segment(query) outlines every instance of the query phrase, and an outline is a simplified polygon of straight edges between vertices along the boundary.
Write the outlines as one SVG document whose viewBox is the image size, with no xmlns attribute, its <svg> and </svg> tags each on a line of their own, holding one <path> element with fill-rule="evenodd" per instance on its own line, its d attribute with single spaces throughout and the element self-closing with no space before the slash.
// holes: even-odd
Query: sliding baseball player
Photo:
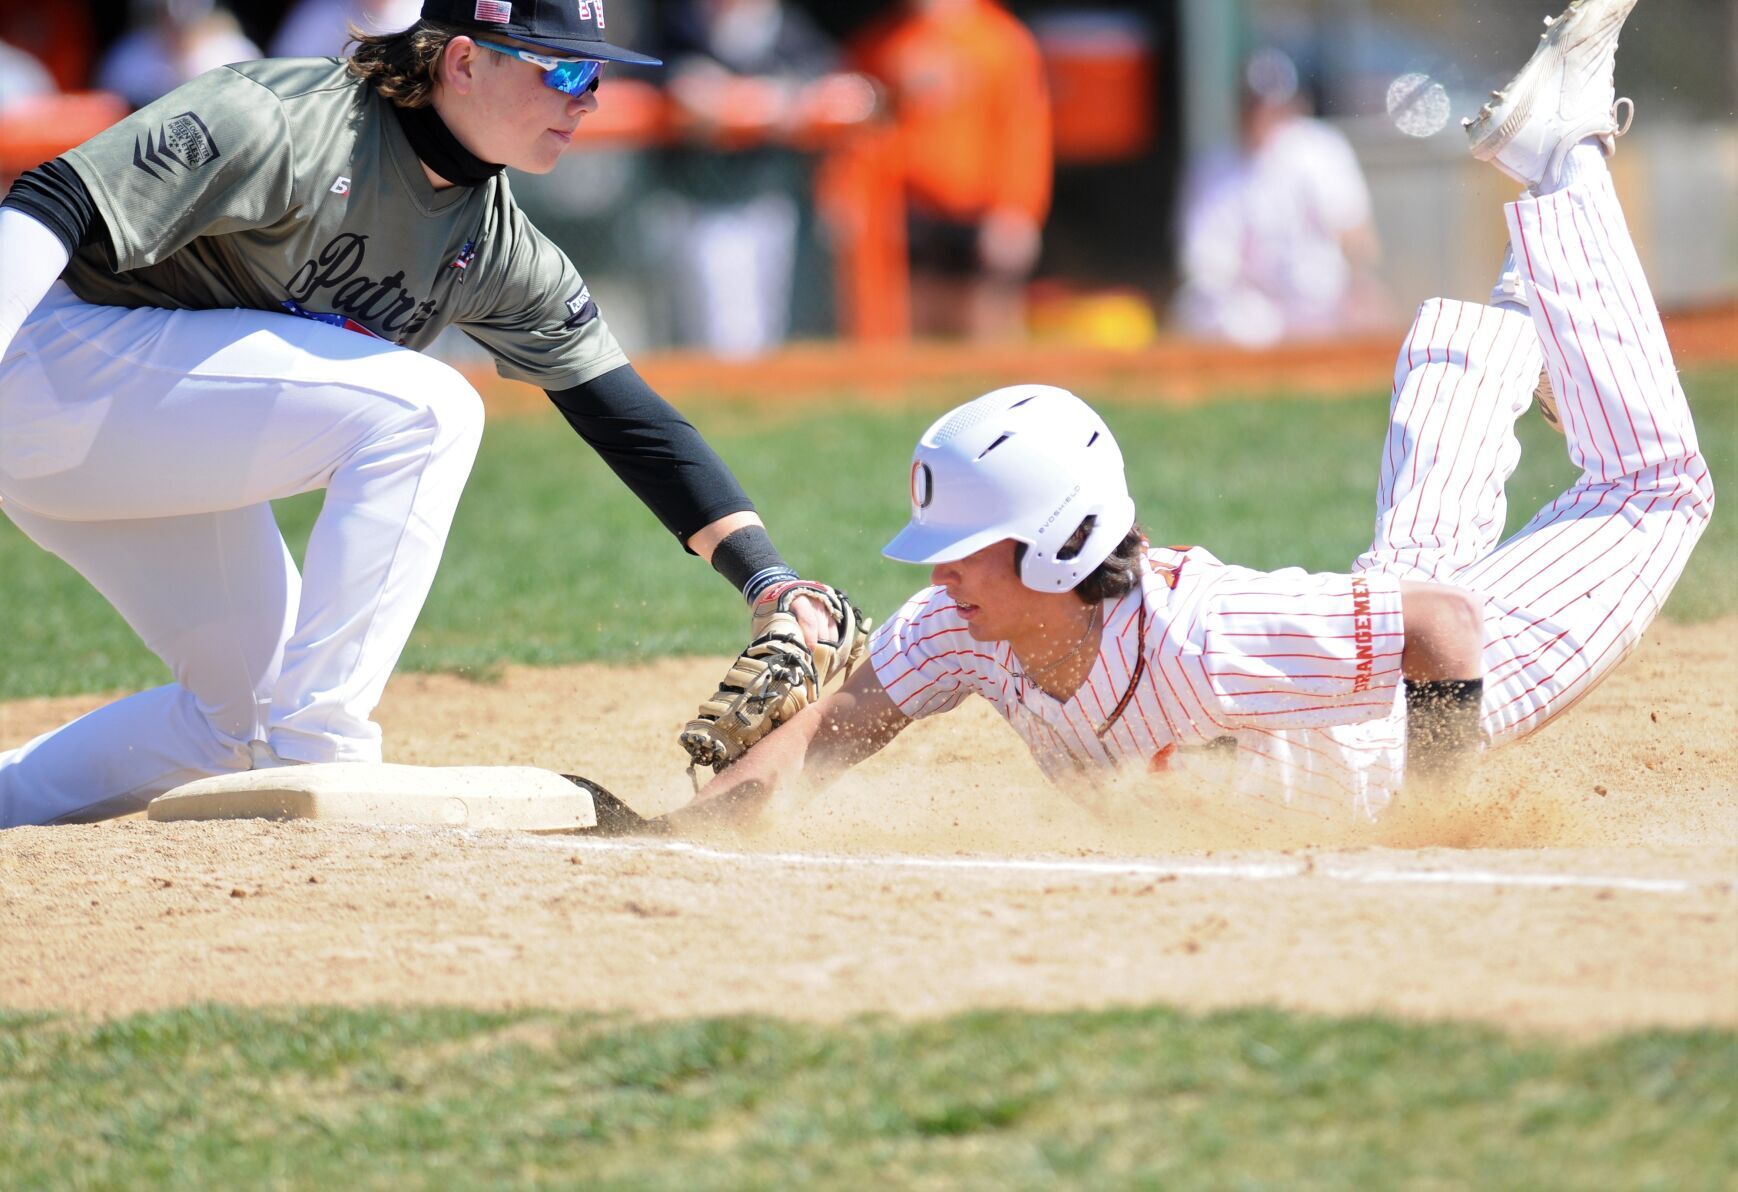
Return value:
<svg viewBox="0 0 1738 1192">
<path fill-rule="evenodd" d="M 457 372 L 420 352 L 454 325 L 491 351 L 502 375 L 543 387 L 575 429 L 690 551 L 706 559 L 757 604 L 770 592 L 795 635 L 792 656 L 855 625 L 832 590 L 796 580 L 723 460 L 635 374 L 578 271 L 517 207 L 502 168 L 548 173 L 592 111 L 605 64 L 657 61 L 607 42 L 603 0 L 425 0 L 420 21 L 404 33 L 360 37 L 352 57 L 248 62 L 207 73 L 18 181 L 0 214 L 0 508 L 29 537 L 85 575 L 170 669 L 173 678 L 0 755 L 0 827 L 97 818 L 138 809 L 157 794 L 203 776 L 273 765 L 380 759 L 380 729 L 370 718 L 427 595 L 483 429 L 480 397 Z M 317 489 L 326 493 L 300 572 L 279 536 L 269 501 Z"/>
<path fill-rule="evenodd" d="M 1347 574 L 1265 573 L 1224 563 L 1199 547 L 1151 547 L 1136 523 L 1120 453 L 1104 421 L 1071 393 L 1033 384 L 994 391 L 945 415 L 921 437 L 911 465 L 911 520 L 884 553 L 931 568 L 931 582 L 874 632 L 868 664 L 713 780 L 700 795 L 753 804 L 783 784 L 817 785 L 880 748 L 910 724 L 980 696 L 993 704 L 1052 778 L 1087 781 L 1113 767 L 1188 773 L 1206 753 L 1235 750 L 1239 785 L 1341 818 L 1374 819 L 1410 779 L 1456 776 L 1467 757 L 1534 733 L 1582 699 L 1638 642 L 1678 578 L 1713 509 L 1714 493 L 1656 309 L 1604 163 L 1620 130 L 1612 78 L 1618 33 L 1635 0 L 1575 0 L 1516 78 L 1467 127 L 1474 151 L 1528 187 L 1505 211 L 1513 254 L 1490 306 L 1435 298 L 1422 306 L 1401 350 L 1382 465 L 1375 541 Z M 1543 362 L 1579 480 L 1504 543 L 1505 484 L 1520 455 L 1513 424 L 1532 401 Z"/>
</svg>

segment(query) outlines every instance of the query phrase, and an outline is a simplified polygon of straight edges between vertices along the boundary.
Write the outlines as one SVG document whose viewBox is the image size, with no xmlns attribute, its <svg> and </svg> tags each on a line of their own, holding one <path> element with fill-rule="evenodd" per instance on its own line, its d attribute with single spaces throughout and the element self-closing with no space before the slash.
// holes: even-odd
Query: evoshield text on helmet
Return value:
<svg viewBox="0 0 1738 1192">
<path fill-rule="evenodd" d="M 942 416 L 920 437 L 910 469 L 911 520 L 882 551 L 889 558 L 923 565 L 955 561 L 1005 538 L 1026 544 L 1019 575 L 1025 587 L 1044 592 L 1071 591 L 1110 555 L 1135 523 L 1135 509 L 1127 489 L 1122 454 L 1104 420 L 1075 394 L 1055 386 L 1026 384 L 997 389 Z M 1088 518 L 1094 519 L 1083 544 L 1071 553 L 1063 548 Z"/>
</svg>

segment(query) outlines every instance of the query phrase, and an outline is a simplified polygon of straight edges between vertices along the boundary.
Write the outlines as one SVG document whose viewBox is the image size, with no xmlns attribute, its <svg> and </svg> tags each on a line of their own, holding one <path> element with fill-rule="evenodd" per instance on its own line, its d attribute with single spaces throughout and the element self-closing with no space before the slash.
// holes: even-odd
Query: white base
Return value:
<svg viewBox="0 0 1738 1192">
<path fill-rule="evenodd" d="M 166 821 L 256 818 L 307 819 L 384 824 L 420 824 L 481 829 L 572 831 L 592 828 L 598 823 L 591 793 L 558 774 L 529 766 L 428 767 L 396 764 L 332 763 L 289 766 L 217 776 L 189 783 L 154 799 L 146 810 L 149 820 Z"/>
</svg>

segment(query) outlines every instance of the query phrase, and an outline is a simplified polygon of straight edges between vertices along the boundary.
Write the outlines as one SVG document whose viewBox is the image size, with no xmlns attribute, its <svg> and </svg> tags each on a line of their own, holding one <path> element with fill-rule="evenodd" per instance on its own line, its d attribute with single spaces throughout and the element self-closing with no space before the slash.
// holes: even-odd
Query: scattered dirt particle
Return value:
<svg viewBox="0 0 1738 1192">
<path fill-rule="evenodd" d="M 0 833 L 0 937 L 19 914 L 46 920 L 100 888 L 101 914 L 70 916 L 55 933 L 14 931 L 0 947 L 0 1001 L 102 1016 L 197 999 L 246 1002 L 288 964 L 305 973 L 284 996 L 307 1002 L 550 1004 L 676 1017 L 744 1012 L 831 1018 L 866 1013 L 946 1013 L 1011 1000 L 1042 1010 L 1157 998 L 1203 1007 L 1256 999 L 1329 1014 L 1370 1012 L 1496 1021 L 1504 1029 L 1599 1034 L 1649 1025 L 1732 1024 L 1732 900 L 1711 892 L 1688 898 L 1631 898 L 1618 888 L 1590 913 L 1597 890 L 1511 888 L 1483 897 L 1422 887 L 1396 895 L 1336 881 L 1251 883 L 1015 875 L 928 882 L 863 866 L 753 870 L 698 858 L 553 851 L 539 840 L 326 823 L 173 825 L 141 821 Z M 1468 799 L 1368 835 L 1264 823 L 1247 830 L 1215 793 L 1131 791 L 1126 817 L 1102 824 L 1047 784 L 987 701 L 926 722 L 794 819 L 746 843 L 718 831 L 730 850 L 1015 857 L 1274 858 L 1294 873 L 1344 864 L 1340 851 L 1369 851 L 1372 866 L 1501 869 L 1482 849 L 1525 850 L 1528 871 L 1685 873 L 1720 891 L 1730 880 L 1732 757 L 1709 729 L 1738 699 L 1707 699 L 1738 663 L 1738 617 L 1711 626 L 1664 626 L 1666 667 L 1652 677 L 1630 662 L 1549 731 L 1493 756 Z M 655 697 L 715 680 L 720 659 L 610 669 L 509 670 L 514 686 L 495 694 L 449 676 L 402 676 L 432 697 L 387 699 L 388 737 L 405 761 L 477 765 L 512 756 L 553 766 L 573 749 L 561 710 L 602 676 Z M 692 713 L 675 694 L 639 716 L 669 721 L 598 741 L 597 774 L 627 788 L 680 782 L 664 759 L 665 732 Z M 0 707 L 0 749 L 89 708 L 64 703 Z M 590 981 L 571 964 L 576 924 L 610 960 L 610 981 Z M 927 742 L 976 713 L 968 752 L 948 769 Z M 733 898 L 763 888 L 765 897 L 741 897 L 744 926 L 767 942 L 747 952 L 717 926 Z M 493 699 L 501 719 L 458 749 L 447 731 Z M 208 900 L 234 888 L 257 905 L 232 919 Z M 323 885 L 328 870 L 344 878 L 339 894 L 292 897 L 295 884 Z M 1657 707 L 1645 750 L 1624 726 Z M 875 955 L 867 967 L 823 970 L 826 957 Z M 548 868 L 579 853 L 580 872 L 552 883 Z M 1604 773 L 1625 774 L 1622 798 L 1610 791 Z M 669 980 L 670 955 L 682 956 L 682 980 Z M 1007 918 L 973 913 L 993 901 Z M 1095 955 L 1116 960 L 1109 982 Z M 925 886 L 945 896 L 923 908 Z"/>
<path fill-rule="evenodd" d="M 1607 786 L 1596 784 L 1593 788 L 1594 793 L 1601 797 L 1606 797 L 1609 793 Z"/>
</svg>

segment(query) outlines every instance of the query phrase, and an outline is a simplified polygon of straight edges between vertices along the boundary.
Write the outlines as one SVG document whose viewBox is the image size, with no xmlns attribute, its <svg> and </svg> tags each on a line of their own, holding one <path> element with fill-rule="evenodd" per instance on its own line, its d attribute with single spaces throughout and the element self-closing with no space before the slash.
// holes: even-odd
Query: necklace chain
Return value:
<svg viewBox="0 0 1738 1192">
<path fill-rule="evenodd" d="M 1022 661 L 1022 667 L 1027 678 L 1035 680 L 1049 673 L 1076 656 L 1085 645 L 1097 627 L 1102 609 L 1102 605 L 1095 605 L 1080 639 L 1065 653 L 1048 664 L 1035 668 L 1026 667 Z"/>
</svg>

